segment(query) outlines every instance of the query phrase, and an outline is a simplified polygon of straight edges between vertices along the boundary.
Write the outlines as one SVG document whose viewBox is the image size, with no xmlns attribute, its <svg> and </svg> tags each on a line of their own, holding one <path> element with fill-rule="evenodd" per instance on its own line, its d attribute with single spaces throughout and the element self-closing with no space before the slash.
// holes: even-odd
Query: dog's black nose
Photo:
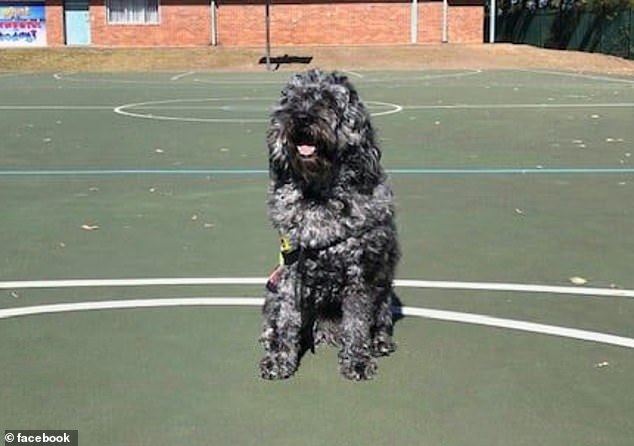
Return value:
<svg viewBox="0 0 634 446">
<path fill-rule="evenodd" d="M 295 117 L 296 121 L 301 124 L 304 124 L 308 123 L 309 119 L 309 113 L 307 112 L 299 112 Z"/>
</svg>

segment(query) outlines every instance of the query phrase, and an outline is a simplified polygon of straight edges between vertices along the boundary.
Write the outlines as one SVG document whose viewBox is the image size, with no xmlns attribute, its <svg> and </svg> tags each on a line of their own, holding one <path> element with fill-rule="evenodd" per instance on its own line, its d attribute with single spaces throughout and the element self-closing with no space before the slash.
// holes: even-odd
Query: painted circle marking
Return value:
<svg viewBox="0 0 634 446">
<path fill-rule="evenodd" d="M 507 319 L 497 318 L 484 315 L 413 307 L 398 307 L 394 311 L 403 315 L 445 321 L 508 329 L 512 330 L 553 336 L 586 341 L 634 349 L 634 339 L 610 334 L 564 327 Z M 261 306 L 265 300 L 261 298 L 237 297 L 194 297 L 192 298 L 167 298 L 101 301 L 66 303 L 13 308 L 0 310 L 0 319 L 4 319 L 36 315 L 86 311 L 122 309 L 155 308 L 193 306 L 224 306 L 228 307 Z"/>
<path fill-rule="evenodd" d="M 634 349 L 634 338 L 625 337 L 604 333 L 510 319 L 504 319 L 484 315 L 413 307 L 402 307 L 394 310 L 402 315 L 500 328 L 588 341 Z M 172 298 L 123 300 L 67 303 L 0 309 L 0 319 L 41 314 L 110 309 L 143 308 L 186 306 L 262 306 L 263 298 L 235 297 L 198 297 L 196 298 Z M 0 289 L 51 288 L 110 286 L 203 285 L 260 285 L 266 282 L 265 278 L 178 278 L 87 280 L 15 281 L 9 282 L 0 282 Z M 493 283 L 479 283 L 409 280 L 397 280 L 394 284 L 399 287 L 457 289 L 546 293 L 574 294 L 634 298 L 634 290 L 623 290 L 515 284 Z"/>
<path fill-rule="evenodd" d="M 260 101 L 266 101 L 269 105 L 275 102 L 275 98 L 257 97 L 234 97 L 230 98 L 209 98 L 187 99 L 176 99 L 156 101 L 150 101 L 126 104 L 115 107 L 112 112 L 127 117 L 165 121 L 208 123 L 267 123 L 269 118 L 255 118 L 251 117 L 241 118 L 228 118 L 173 116 L 165 114 L 141 113 L 138 109 L 149 108 L 157 108 L 161 110 L 171 109 L 180 110 L 192 109 L 205 110 L 216 110 L 225 112 L 234 113 L 245 106 L 236 105 L 245 102 L 250 103 Z M 374 117 L 383 116 L 401 112 L 404 108 L 397 104 L 379 101 L 364 101 L 369 108 L 375 107 L 388 109 L 369 113 Z M 174 104 L 201 104 L 209 102 L 216 104 L 223 102 L 224 104 L 220 105 L 196 106 L 186 105 L 174 106 Z M 269 113 L 269 108 L 248 106 L 248 109 L 260 110 L 262 114 Z"/>
</svg>

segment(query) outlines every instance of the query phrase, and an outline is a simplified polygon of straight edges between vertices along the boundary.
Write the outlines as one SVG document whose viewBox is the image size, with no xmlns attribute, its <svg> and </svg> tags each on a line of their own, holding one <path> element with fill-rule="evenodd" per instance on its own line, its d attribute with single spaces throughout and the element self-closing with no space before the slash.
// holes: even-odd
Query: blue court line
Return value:
<svg viewBox="0 0 634 446">
<path fill-rule="evenodd" d="M 102 169 L 75 170 L 71 169 L 45 169 L 43 170 L 0 170 L 0 177 L 56 176 L 109 176 L 148 175 L 167 176 L 171 175 L 180 176 L 198 176 L 202 175 L 209 176 L 237 176 L 260 175 L 268 174 L 268 169 Z M 394 175 L 500 175 L 545 174 L 634 174 L 634 168 L 547 168 L 536 167 L 532 168 L 403 168 L 385 169 L 389 174 Z"/>
<path fill-rule="evenodd" d="M 450 169 L 436 168 L 426 169 L 387 169 L 388 173 L 395 174 L 402 174 L 445 175 L 505 175 L 528 174 L 629 174 L 634 173 L 634 168 L 538 168 L 464 168 Z"/>
<path fill-rule="evenodd" d="M 129 175 L 190 175 L 194 176 L 199 175 L 253 175 L 268 174 L 268 170 L 264 169 L 98 169 L 76 170 L 71 169 L 55 170 L 45 170 L 0 170 L 0 176 L 116 176 L 120 175 L 124 176 Z"/>
</svg>

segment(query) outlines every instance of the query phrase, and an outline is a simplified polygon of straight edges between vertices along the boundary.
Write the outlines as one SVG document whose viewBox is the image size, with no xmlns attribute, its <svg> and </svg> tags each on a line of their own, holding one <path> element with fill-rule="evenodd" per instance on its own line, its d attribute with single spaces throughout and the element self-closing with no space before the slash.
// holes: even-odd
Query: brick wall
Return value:
<svg viewBox="0 0 634 446">
<path fill-rule="evenodd" d="M 260 5 L 247 4 L 243 5 L 227 4 L 222 4 L 217 10 L 217 19 L 218 27 L 217 32 L 219 45 L 230 46 L 251 46 L 262 45 L 265 40 L 265 29 L 264 6 Z"/>
<path fill-rule="evenodd" d="M 442 2 L 425 2 L 418 5 L 418 31 L 417 42 L 425 44 L 434 43 L 440 43 L 442 40 Z"/>
<path fill-rule="evenodd" d="M 46 5 L 46 23 L 47 45 L 50 46 L 61 46 L 65 44 L 64 30 L 64 26 L 63 22 L 64 20 L 62 0 L 49 0 Z"/>
<path fill-rule="evenodd" d="M 99 46 L 202 46 L 209 45 L 211 40 L 210 11 L 208 0 L 189 0 L 185 3 L 181 0 L 161 0 L 160 5 L 160 24 L 129 25 L 125 24 L 108 24 L 104 0 L 92 0 L 90 11 L 92 28 L 92 44 Z"/>
<path fill-rule="evenodd" d="M 404 44 L 410 42 L 410 3 L 392 3 L 347 3 L 273 4 L 270 10 L 271 30 L 271 40 L 275 45 L 308 44 L 334 45 L 339 44 Z M 219 44 L 229 46 L 252 45 L 262 45 L 265 41 L 265 17 L 263 5 L 250 5 L 222 4 L 218 11 L 219 23 L 218 38 Z M 250 22 L 250 26 L 243 25 Z"/>
<path fill-rule="evenodd" d="M 448 38 L 449 42 L 458 43 L 482 43 L 483 39 L 484 7 L 464 5 L 453 5 L 449 8 L 448 19 Z"/>
<path fill-rule="evenodd" d="M 325 3 L 318 0 L 309 4 L 281 3 L 273 1 L 270 11 L 271 27 L 271 40 L 274 45 L 309 44 L 335 45 L 340 44 L 410 44 L 411 3 L 407 1 L 357 3 L 353 2 Z M 265 41 L 264 4 L 232 4 L 221 3 L 218 9 L 218 41 L 220 45 L 229 46 L 262 45 Z M 458 4 L 450 3 L 448 11 L 448 41 L 454 43 L 482 43 L 484 10 L 481 4 Z M 417 43 L 438 43 L 442 41 L 442 1 L 420 1 L 418 5 L 419 21 Z"/>
<path fill-rule="evenodd" d="M 335 3 L 324 0 L 274 0 L 270 9 L 271 29 L 271 40 L 274 45 L 396 44 L 410 44 L 411 4 L 409 0 L 364 0 L 339 0 Z M 211 41 L 210 0 L 160 0 L 160 23 L 139 25 L 109 24 L 106 15 L 105 0 L 91 0 L 90 8 L 92 45 L 99 46 L 208 46 Z M 263 0 L 217 0 L 217 30 L 218 44 L 225 46 L 259 46 L 265 43 L 265 9 Z M 448 18 L 448 38 L 450 43 L 482 43 L 484 10 L 478 0 L 450 0 Z M 418 9 L 419 18 L 417 42 L 422 44 L 442 42 L 442 1 L 419 0 Z M 47 38 L 49 47 L 64 45 L 64 17 L 62 0 L 47 0 Z"/>
<path fill-rule="evenodd" d="M 483 43 L 483 36 L 484 9 L 481 5 L 457 4 L 450 1 L 447 16 L 447 21 L 448 41 L 452 43 Z M 443 5 L 441 1 L 419 3 L 418 9 L 419 18 L 418 33 L 418 43 L 438 43 L 442 42 L 442 17 Z"/>
</svg>

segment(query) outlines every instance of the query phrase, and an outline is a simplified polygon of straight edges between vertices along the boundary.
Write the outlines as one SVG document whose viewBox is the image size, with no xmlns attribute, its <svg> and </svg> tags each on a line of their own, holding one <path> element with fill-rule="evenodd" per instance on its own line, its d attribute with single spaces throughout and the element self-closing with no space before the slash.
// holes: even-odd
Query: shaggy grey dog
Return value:
<svg viewBox="0 0 634 446">
<path fill-rule="evenodd" d="M 392 192 L 380 164 L 380 152 L 368 112 L 352 84 L 341 74 L 313 70 L 293 76 L 281 93 L 279 104 L 274 108 L 267 137 L 271 180 L 268 195 L 269 218 L 282 239 L 282 262 L 269 279 L 263 308 L 264 324 L 260 339 L 266 353 L 260 364 L 261 377 L 268 379 L 284 379 L 294 374 L 303 353 L 320 343 L 339 345 L 340 372 L 347 378 L 356 380 L 371 379 L 376 373 L 376 357 L 393 353 L 391 303 L 394 272 L 399 256 L 394 219 Z"/>
</svg>

